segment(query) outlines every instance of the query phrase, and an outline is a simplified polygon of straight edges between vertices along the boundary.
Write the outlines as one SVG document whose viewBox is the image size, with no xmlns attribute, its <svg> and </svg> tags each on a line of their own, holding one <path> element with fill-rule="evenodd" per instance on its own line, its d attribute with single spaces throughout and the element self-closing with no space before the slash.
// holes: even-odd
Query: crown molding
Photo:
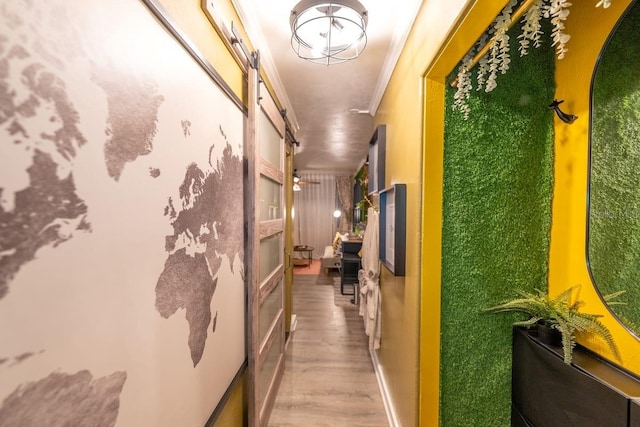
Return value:
<svg viewBox="0 0 640 427">
<path fill-rule="evenodd" d="M 368 110 L 371 115 L 375 116 L 380 103 L 405 44 L 423 1 L 424 0 L 414 0 L 412 5 L 406 5 L 406 13 L 404 16 L 404 22 L 397 25 L 396 28 L 401 29 L 401 31 L 394 32 L 389 50 L 384 62 L 378 81 L 374 90 Z"/>
<path fill-rule="evenodd" d="M 291 131 L 294 135 L 300 128 L 295 113 L 283 84 L 264 35 L 261 30 L 254 12 L 247 0 L 230 0 L 237 13 L 251 43 L 260 53 L 260 62 L 280 104 L 285 108 L 287 112 L 286 119 L 289 123 Z"/>
</svg>

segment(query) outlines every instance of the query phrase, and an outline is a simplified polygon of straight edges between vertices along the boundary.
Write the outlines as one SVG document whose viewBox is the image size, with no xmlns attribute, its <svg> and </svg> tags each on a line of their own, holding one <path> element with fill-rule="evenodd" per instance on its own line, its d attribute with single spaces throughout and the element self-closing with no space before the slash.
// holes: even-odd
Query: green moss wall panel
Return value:
<svg viewBox="0 0 640 427">
<path fill-rule="evenodd" d="M 482 314 L 483 308 L 514 295 L 514 289 L 546 289 L 551 210 L 553 153 L 553 117 L 547 106 L 554 98 L 554 56 L 548 44 L 521 58 L 515 44 L 520 29 L 511 30 L 511 66 L 507 74 L 498 76 L 498 86 L 493 92 L 473 91 L 470 98 L 471 113 L 468 120 L 451 108 L 455 89 L 448 88 L 446 97 L 443 224 L 441 380 L 441 425 L 446 427 L 461 426 L 508 426 L 510 422 L 511 325 L 514 316 Z"/>
<path fill-rule="evenodd" d="M 590 199 L 588 252 L 592 276 L 600 292 L 605 295 L 621 290 L 626 290 L 619 300 L 627 304 L 610 306 L 636 334 L 640 333 L 640 307 L 635 303 L 640 297 L 640 176 L 637 169 L 640 164 L 640 69 L 636 60 L 640 57 L 640 3 L 635 3 L 620 23 L 602 54 L 593 83 L 593 107 L 590 167 Z"/>
</svg>

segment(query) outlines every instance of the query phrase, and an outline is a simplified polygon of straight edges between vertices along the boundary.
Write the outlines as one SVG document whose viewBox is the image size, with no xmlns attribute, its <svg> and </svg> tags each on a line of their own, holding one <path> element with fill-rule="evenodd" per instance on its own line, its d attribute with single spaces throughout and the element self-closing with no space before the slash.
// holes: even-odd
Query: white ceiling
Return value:
<svg viewBox="0 0 640 427">
<path fill-rule="evenodd" d="M 367 46 L 359 58 L 349 62 L 327 66 L 308 62 L 297 57 L 291 48 L 290 13 L 299 0 L 232 0 L 253 44 L 260 52 L 262 65 L 280 101 L 287 110 L 287 116 L 296 139 L 300 144 L 296 150 L 295 167 L 301 172 L 356 172 L 368 154 L 368 143 L 373 132 L 373 118 L 406 38 L 422 0 L 397 0 L 393 2 L 378 0 L 359 0 L 368 11 Z"/>
</svg>

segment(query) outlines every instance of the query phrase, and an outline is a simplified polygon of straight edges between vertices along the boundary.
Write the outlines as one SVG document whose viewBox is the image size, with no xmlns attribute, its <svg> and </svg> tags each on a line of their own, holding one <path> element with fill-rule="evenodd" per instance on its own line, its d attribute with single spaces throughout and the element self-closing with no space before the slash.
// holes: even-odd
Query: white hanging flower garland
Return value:
<svg viewBox="0 0 640 427">
<path fill-rule="evenodd" d="M 497 73 L 505 74 L 509 68 L 510 59 L 509 52 L 509 36 L 507 32 L 511 23 L 511 15 L 514 7 L 517 3 L 517 0 L 511 0 L 494 22 L 493 29 L 493 42 L 489 52 L 488 66 L 489 68 L 489 75 L 486 81 L 485 92 L 489 92 L 497 87 Z"/>
<path fill-rule="evenodd" d="M 498 16 L 489 30 L 483 34 L 474 47 L 466 54 L 458 68 L 457 81 L 457 90 L 454 96 L 453 110 L 459 110 L 467 120 L 471 111 L 467 102 L 473 89 L 473 84 L 471 78 L 471 67 L 473 59 L 473 52 L 485 45 L 487 39 L 493 34 L 492 43 L 488 54 L 479 59 L 478 63 L 476 91 L 484 89 L 488 93 L 496 88 L 498 71 L 503 75 L 508 71 L 511 60 L 509 54 L 509 36 L 507 32 L 512 22 L 511 18 L 514 7 L 518 4 L 518 0 L 511 0 Z M 522 20 L 522 33 L 517 37 L 519 41 L 519 51 L 521 56 L 527 55 L 531 46 L 538 49 L 541 45 L 541 38 L 542 34 L 541 23 L 542 18 L 550 19 L 553 25 L 551 46 L 555 48 L 557 59 L 563 59 L 568 50 L 566 46 L 570 39 L 570 35 L 564 32 L 565 28 L 564 23 L 570 12 L 568 8 L 573 4 L 566 0 L 536 0 L 525 14 Z M 596 5 L 605 9 L 611 6 L 611 0 L 599 0 Z"/>
<path fill-rule="evenodd" d="M 473 58 L 473 54 L 470 50 L 465 56 L 458 70 L 457 81 L 457 90 L 454 96 L 454 102 L 452 108 L 461 112 L 466 120 L 469 116 L 470 112 L 470 107 L 467 102 L 472 88 L 471 75 L 468 68 L 470 65 Z"/>
<path fill-rule="evenodd" d="M 530 8 L 525 15 L 523 19 L 522 33 L 518 37 L 520 45 L 519 47 L 520 55 L 523 56 L 527 55 L 532 42 L 534 48 L 539 48 L 541 44 L 540 38 L 543 33 L 541 27 L 541 22 L 543 15 L 543 9 L 547 0 L 537 0 Z"/>
<path fill-rule="evenodd" d="M 566 0 L 551 0 L 551 3 L 544 10 L 542 15 L 546 18 L 551 18 L 551 22 L 554 26 L 552 33 L 552 46 L 556 46 L 556 55 L 558 59 L 563 59 L 567 51 L 566 45 L 570 39 L 570 35 L 563 32 L 565 28 L 564 23 L 570 12 L 568 8 L 573 5 Z"/>
<path fill-rule="evenodd" d="M 489 73 L 489 62 L 486 54 L 480 58 L 478 65 L 477 74 L 476 78 L 477 84 L 476 90 L 479 91 L 483 89 L 486 82 L 487 76 L 488 71 Z M 480 48 L 485 45 L 488 41 L 489 33 L 484 33 L 480 38 L 477 44 Z"/>
</svg>

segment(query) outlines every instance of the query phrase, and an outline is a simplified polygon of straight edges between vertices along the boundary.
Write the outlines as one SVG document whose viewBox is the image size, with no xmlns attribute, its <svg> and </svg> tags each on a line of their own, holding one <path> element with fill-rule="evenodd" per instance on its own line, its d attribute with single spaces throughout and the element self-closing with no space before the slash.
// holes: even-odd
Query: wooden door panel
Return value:
<svg viewBox="0 0 640 427">
<path fill-rule="evenodd" d="M 250 376 L 249 395 L 249 421 L 251 426 L 266 426 L 284 369 L 284 345 L 285 341 L 284 326 L 284 206 L 284 149 L 285 123 L 276 105 L 260 82 L 258 71 L 252 68 L 249 72 L 249 125 L 248 133 L 253 151 L 247 158 L 253 157 L 254 164 L 248 167 L 249 177 L 255 190 L 253 200 L 248 200 L 254 207 L 248 226 L 251 230 L 249 253 L 253 255 L 252 269 L 247 276 L 249 291 L 249 368 Z"/>
</svg>

